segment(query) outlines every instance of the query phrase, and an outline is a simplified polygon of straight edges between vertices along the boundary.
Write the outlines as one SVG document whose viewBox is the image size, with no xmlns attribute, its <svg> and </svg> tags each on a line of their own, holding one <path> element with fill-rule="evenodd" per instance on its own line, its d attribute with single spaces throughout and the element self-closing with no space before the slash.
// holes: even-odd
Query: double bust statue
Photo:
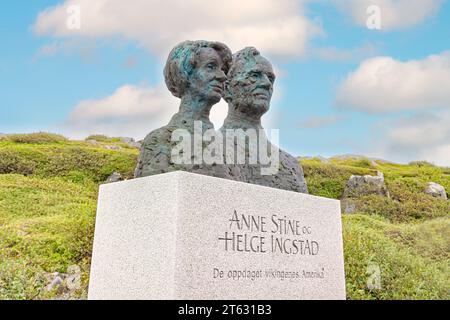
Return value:
<svg viewBox="0 0 450 320">
<path fill-rule="evenodd" d="M 233 54 L 224 43 L 206 41 L 186 41 L 177 45 L 170 53 L 164 71 L 166 85 L 173 95 L 181 99 L 179 110 L 171 119 L 167 125 L 151 132 L 143 141 L 134 177 L 140 177 L 180 170 L 303 193 L 308 193 L 302 169 L 297 160 L 271 143 L 261 125 L 261 117 L 269 110 L 275 76 L 270 62 L 260 55 L 259 51 L 252 47 L 247 47 Z M 223 98 L 228 104 L 228 114 L 221 129 L 216 132 L 209 118 L 210 110 Z"/>
</svg>

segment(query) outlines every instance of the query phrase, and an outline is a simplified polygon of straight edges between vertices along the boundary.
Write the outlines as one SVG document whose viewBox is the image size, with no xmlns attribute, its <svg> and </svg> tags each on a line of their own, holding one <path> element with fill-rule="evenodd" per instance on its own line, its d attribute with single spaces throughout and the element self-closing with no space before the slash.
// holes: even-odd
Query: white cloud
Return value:
<svg viewBox="0 0 450 320">
<path fill-rule="evenodd" d="M 337 115 L 332 115 L 328 116 L 314 116 L 300 122 L 298 125 L 299 128 L 309 129 L 313 129 L 320 128 L 332 125 L 337 123 L 343 120 L 344 118 L 343 116 Z"/>
<path fill-rule="evenodd" d="M 90 63 L 98 61 L 98 58 L 96 49 L 98 44 L 91 39 L 84 39 L 75 38 L 62 41 L 54 41 L 50 43 L 44 45 L 38 50 L 34 56 L 34 59 L 47 58 L 55 55 L 61 53 L 67 56 L 76 55 L 82 58 L 84 62 L 90 62 Z"/>
<path fill-rule="evenodd" d="M 410 27 L 422 22 L 437 12 L 442 3 L 442 0 L 333 0 L 336 6 L 346 13 L 350 15 L 356 24 L 366 27 L 367 20 L 369 16 L 367 12 L 367 8 L 372 5 L 378 6 L 381 10 L 381 26 L 382 30 L 387 30 L 402 29 Z"/>
<path fill-rule="evenodd" d="M 351 49 L 343 49 L 335 47 L 310 48 L 308 54 L 313 57 L 317 57 L 324 60 L 329 61 L 337 62 L 346 61 L 355 61 L 357 62 L 377 55 L 378 49 L 376 45 L 371 43 L 370 43 Z"/>
<path fill-rule="evenodd" d="M 450 166 L 450 111 L 438 111 L 440 112 L 423 113 L 393 121 L 386 121 L 377 127 L 374 133 L 376 139 L 370 145 L 370 149 L 364 150 L 366 154 L 379 156 L 379 157 L 402 162 L 407 162 L 415 160 L 423 160 L 443 166 Z"/>
<path fill-rule="evenodd" d="M 61 131 L 71 138 L 82 138 L 88 135 L 97 133 L 113 136 L 131 136 L 139 139 L 144 137 L 146 134 L 169 121 L 171 115 L 177 111 L 179 102 L 175 97 L 171 96 L 169 91 L 161 86 L 153 87 L 144 86 L 124 85 L 116 90 L 113 94 L 105 98 L 82 101 L 76 105 L 62 126 Z"/>
<path fill-rule="evenodd" d="M 436 108 L 450 108 L 450 51 L 437 55 L 432 55 L 422 60 L 413 60 L 404 62 L 396 60 L 390 57 L 377 57 L 362 62 L 358 69 L 348 75 L 337 91 L 336 103 L 340 106 L 373 113 Z"/>
<path fill-rule="evenodd" d="M 125 85 L 120 87 L 109 96 L 99 99 L 83 100 L 76 105 L 64 123 L 50 129 L 61 133 L 71 138 L 80 139 L 92 134 L 105 134 L 109 136 L 127 136 L 142 140 L 151 131 L 167 124 L 173 114 L 178 111 L 180 100 L 172 96 L 166 87 L 162 84 L 154 87 L 147 86 Z M 210 118 L 216 129 L 221 127 L 228 112 L 228 105 L 222 99 L 218 104 L 214 105 L 210 114 Z M 272 128 L 272 120 L 274 112 L 270 111 L 263 119 L 263 125 L 267 128 Z M 273 100 L 276 104 L 279 99 L 280 93 L 274 95 Z"/>
<path fill-rule="evenodd" d="M 201 39 L 221 41 L 229 45 L 232 50 L 236 51 L 246 46 L 255 46 L 269 56 L 297 56 L 303 54 L 309 38 L 321 32 L 321 27 L 304 16 L 303 4 L 304 0 L 229 0 L 225 1 L 219 0 L 175 0 L 169 1 L 147 0 L 136 0 L 129 2 L 118 0 L 67 0 L 62 4 L 45 10 L 40 13 L 33 27 L 34 32 L 39 35 L 48 35 L 60 38 L 65 38 L 74 36 L 92 38 L 104 38 L 119 36 L 136 42 L 161 56 L 165 56 L 176 43 L 188 39 Z M 68 17 L 67 8 L 72 5 L 78 5 L 81 9 L 81 29 L 73 30 L 66 27 Z"/>
</svg>

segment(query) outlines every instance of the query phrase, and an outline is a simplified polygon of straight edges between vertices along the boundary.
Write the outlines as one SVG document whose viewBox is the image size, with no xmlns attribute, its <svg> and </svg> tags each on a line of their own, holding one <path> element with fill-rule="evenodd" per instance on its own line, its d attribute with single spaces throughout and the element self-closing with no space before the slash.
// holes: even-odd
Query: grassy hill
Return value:
<svg viewBox="0 0 450 320">
<path fill-rule="evenodd" d="M 101 136 L 90 137 L 89 141 L 70 141 L 58 135 L 40 134 L 6 136 L 0 139 L 0 299 L 48 299 L 62 297 L 62 292 L 45 290 L 54 272 L 66 273 L 70 266 L 78 266 L 81 271 L 81 287 L 70 292 L 69 299 L 86 298 L 93 236 L 98 187 L 112 172 L 119 172 L 124 178 L 131 178 L 138 153 L 137 149 L 129 146 L 120 139 Z M 367 174 L 376 175 L 377 170 L 383 172 L 392 198 L 373 195 L 355 198 L 356 212 L 343 215 L 344 242 L 347 295 L 348 299 L 450 299 L 450 202 L 432 197 L 423 193 L 426 183 L 432 181 L 443 185 L 448 192 L 450 188 L 450 168 L 441 168 L 421 162 L 404 165 L 364 159 L 337 159 L 324 160 L 318 159 L 301 160 L 311 194 L 339 199 L 351 174 Z M 367 283 L 374 275 L 374 271 L 380 270 L 380 287 L 368 289 Z"/>
</svg>

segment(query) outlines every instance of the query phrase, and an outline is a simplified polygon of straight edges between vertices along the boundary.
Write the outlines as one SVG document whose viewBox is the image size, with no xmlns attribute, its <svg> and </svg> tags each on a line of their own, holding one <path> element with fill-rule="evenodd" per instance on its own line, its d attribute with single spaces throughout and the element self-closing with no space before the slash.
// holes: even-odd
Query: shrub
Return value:
<svg viewBox="0 0 450 320">
<path fill-rule="evenodd" d="M 94 140 L 98 142 L 110 143 L 115 142 L 121 142 L 121 138 L 109 137 L 105 135 L 97 134 L 95 135 L 91 135 L 86 138 L 85 137 L 85 141 L 92 140 Z"/>
<path fill-rule="evenodd" d="M 395 226 L 379 219 L 360 215 L 343 216 L 344 255 L 347 293 L 347 299 L 450 299 L 449 291 L 450 283 L 448 275 L 448 259 L 436 260 L 434 261 L 422 255 L 420 251 L 393 239 L 388 234 L 394 230 L 402 230 L 402 226 Z M 372 275 L 370 266 L 375 266 L 380 272 L 380 288 L 369 289 L 367 284 Z M 434 243 L 431 237 L 428 247 L 432 247 Z"/>
<path fill-rule="evenodd" d="M 7 145 L 0 148 L 0 174 L 13 173 L 17 173 L 25 175 L 35 175 L 45 177 L 53 177 L 57 176 L 66 177 L 70 177 L 72 181 L 81 180 L 88 178 L 96 182 L 104 181 L 112 172 L 116 171 L 122 174 L 126 178 L 132 178 L 137 158 L 137 150 L 126 149 L 128 151 L 119 152 L 97 148 L 88 148 L 75 143 L 68 143 L 50 146 L 46 145 Z"/>
<path fill-rule="evenodd" d="M 410 166 L 425 167 L 423 166 L 428 167 L 435 167 L 435 165 L 429 162 L 425 161 L 413 161 L 409 163 Z"/>
<path fill-rule="evenodd" d="M 7 135 L 4 139 L 4 140 L 8 140 L 13 142 L 20 143 L 36 144 L 51 143 L 61 142 L 68 141 L 66 140 L 68 139 L 61 135 L 49 133 L 41 132 L 37 132 L 39 133 L 23 134 L 15 134 Z"/>
<path fill-rule="evenodd" d="M 333 164 L 321 163 L 316 161 L 304 160 L 301 163 L 304 170 L 305 178 L 307 182 L 309 193 L 314 195 L 337 199 L 340 198 L 344 190 L 346 184 L 351 175 L 355 175 L 376 174 L 376 171 L 370 169 L 346 166 L 341 166 Z"/>
</svg>

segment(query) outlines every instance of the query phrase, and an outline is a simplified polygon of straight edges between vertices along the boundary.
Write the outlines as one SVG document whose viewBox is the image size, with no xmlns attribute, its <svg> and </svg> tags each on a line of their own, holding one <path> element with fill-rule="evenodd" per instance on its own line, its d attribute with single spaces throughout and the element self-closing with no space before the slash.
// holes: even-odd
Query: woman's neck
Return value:
<svg viewBox="0 0 450 320">
<path fill-rule="evenodd" d="M 212 104 L 205 100 L 199 97 L 193 97 L 190 95 L 186 95 L 182 97 L 178 113 L 184 117 L 194 120 L 201 120 L 201 121 L 205 120 L 209 121 L 209 117 L 211 108 L 212 108 Z"/>
<path fill-rule="evenodd" d="M 205 100 L 200 98 L 194 98 L 190 95 L 184 95 L 181 99 L 179 110 L 176 114 L 174 114 L 170 122 L 169 121 L 169 126 L 175 126 L 190 127 L 194 125 L 194 121 L 201 121 L 206 129 L 212 128 L 213 126 L 209 118 L 211 108 L 213 104 L 209 103 Z"/>
</svg>

